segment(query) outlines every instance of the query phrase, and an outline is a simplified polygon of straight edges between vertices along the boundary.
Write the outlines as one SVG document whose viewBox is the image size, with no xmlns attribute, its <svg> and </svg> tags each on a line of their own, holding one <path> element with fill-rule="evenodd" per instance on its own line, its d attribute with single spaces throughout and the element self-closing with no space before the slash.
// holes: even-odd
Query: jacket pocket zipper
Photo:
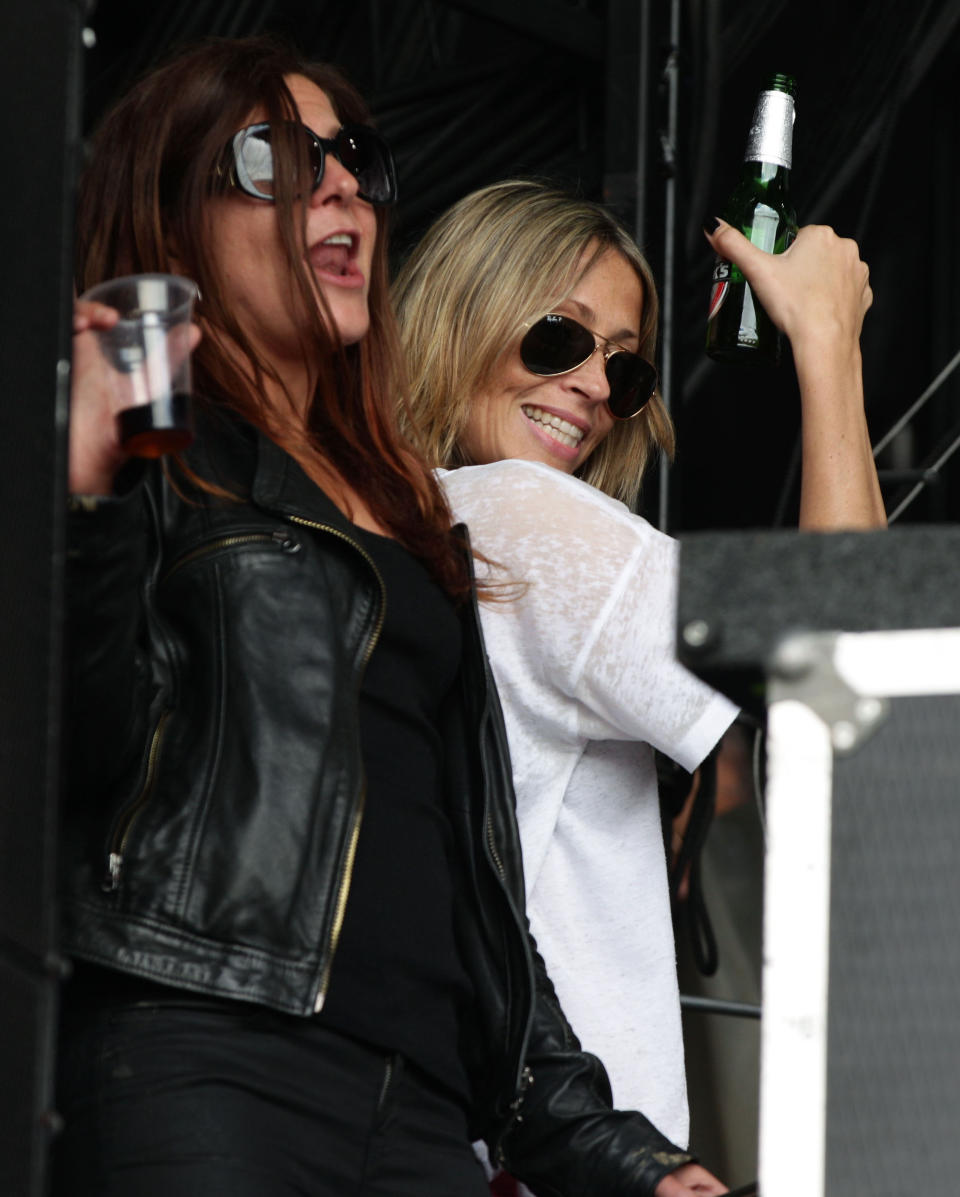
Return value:
<svg viewBox="0 0 960 1197">
<path fill-rule="evenodd" d="M 298 553 L 303 546 L 285 529 L 279 528 L 272 532 L 240 533 L 221 537 L 192 549 L 176 560 L 162 576 L 161 582 L 167 581 L 172 575 L 196 560 L 222 549 L 244 545 L 260 543 L 266 544 L 275 543 L 281 551 L 290 554 Z"/>
<path fill-rule="evenodd" d="M 121 814 L 117 825 L 111 837 L 107 860 L 107 871 L 102 884 L 103 891 L 110 893 L 116 892 L 120 887 L 124 856 L 131 831 L 139 816 L 148 804 L 155 788 L 158 757 L 169 712 L 164 712 L 160 717 L 151 740 L 144 783 L 135 799 Z"/>
</svg>

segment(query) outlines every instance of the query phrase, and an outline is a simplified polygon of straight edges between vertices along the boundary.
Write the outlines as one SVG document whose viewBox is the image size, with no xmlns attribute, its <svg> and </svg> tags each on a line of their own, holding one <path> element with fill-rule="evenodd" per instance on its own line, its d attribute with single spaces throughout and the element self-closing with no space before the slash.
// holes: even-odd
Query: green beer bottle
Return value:
<svg viewBox="0 0 960 1197">
<path fill-rule="evenodd" d="M 741 230 L 752 243 L 767 252 L 780 253 L 787 248 L 797 234 L 796 214 L 789 197 L 789 178 L 792 160 L 792 140 L 796 86 L 792 77 L 776 73 L 759 96 L 749 134 L 741 177 L 724 208 L 723 219 Z M 780 334 L 753 295 L 741 272 L 732 263 L 716 258 L 707 327 L 706 351 L 710 357 L 720 362 L 778 364 L 780 356 Z"/>
</svg>

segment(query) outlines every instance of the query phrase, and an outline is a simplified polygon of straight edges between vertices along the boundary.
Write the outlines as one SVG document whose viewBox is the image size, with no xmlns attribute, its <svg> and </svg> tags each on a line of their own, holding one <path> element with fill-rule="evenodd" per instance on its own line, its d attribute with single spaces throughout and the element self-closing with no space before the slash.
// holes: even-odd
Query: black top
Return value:
<svg viewBox="0 0 960 1197">
<path fill-rule="evenodd" d="M 360 724 L 366 776 L 366 798 L 345 917 L 322 1018 L 338 1029 L 402 1054 L 459 1095 L 467 1096 L 466 1077 L 457 1052 L 458 1023 L 471 990 L 456 948 L 453 925 L 453 865 L 450 827 L 443 808 L 441 781 L 443 747 L 438 729 L 441 708 L 460 666 L 460 625 L 450 603 L 423 566 L 399 542 L 357 528 L 357 538 L 375 562 L 385 585 L 387 600 L 381 634 L 366 669 L 360 696 Z"/>
</svg>

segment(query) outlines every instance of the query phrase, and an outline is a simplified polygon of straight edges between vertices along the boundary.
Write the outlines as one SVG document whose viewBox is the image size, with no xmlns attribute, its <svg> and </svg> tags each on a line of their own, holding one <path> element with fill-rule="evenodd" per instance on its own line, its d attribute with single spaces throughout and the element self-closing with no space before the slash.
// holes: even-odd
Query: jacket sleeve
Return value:
<svg viewBox="0 0 960 1197">
<path fill-rule="evenodd" d="M 544 1197 L 651 1197 L 663 1176 L 695 1158 L 664 1137 L 641 1113 L 612 1110 L 609 1080 L 599 1059 L 583 1050 L 563 1014 L 531 936 L 536 984 L 536 994 L 524 1076 L 526 1087 L 517 1102 L 513 1120 L 499 1141 L 496 1154 L 497 1162 Z"/>
<path fill-rule="evenodd" d="M 143 648 L 144 596 L 147 583 L 149 527 L 146 486 L 141 483 L 120 498 L 72 498 L 67 527 L 66 607 L 66 667 L 67 781 L 69 794 L 86 793 L 90 785 L 101 787 L 120 774 L 129 762 L 124 750 L 139 755 L 149 700 L 149 668 Z"/>
</svg>

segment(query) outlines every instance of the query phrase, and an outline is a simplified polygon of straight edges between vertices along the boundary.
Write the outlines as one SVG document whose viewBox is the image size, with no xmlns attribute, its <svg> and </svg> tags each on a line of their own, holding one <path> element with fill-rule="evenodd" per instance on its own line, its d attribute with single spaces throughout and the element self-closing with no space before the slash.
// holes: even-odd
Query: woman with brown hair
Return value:
<svg viewBox="0 0 960 1197">
<path fill-rule="evenodd" d="M 131 461 L 119 444 L 95 335 L 118 317 L 103 305 L 77 303 L 71 415 L 69 565 L 69 743 L 61 857 L 63 943 L 76 968 L 64 991 L 57 1099 L 66 1124 L 56 1155 L 55 1193 L 109 1197 L 278 1197 L 283 1194 L 445 1197 L 486 1192 L 469 1140 L 483 1136 L 495 1156 L 546 1194 L 686 1194 L 703 1172 L 640 1115 L 614 1113 L 602 1067 L 578 1049 L 528 934 L 508 756 L 473 602 L 469 554 L 432 476 L 395 431 L 394 402 L 402 390 L 398 340 L 386 296 L 383 210 L 396 196 L 392 161 L 357 95 L 332 68 L 308 64 L 269 41 L 210 42 L 155 70 L 120 101 L 99 132 L 80 188 L 78 289 L 131 271 L 186 274 L 200 286 L 194 366 L 197 440 L 177 461 Z"/>
</svg>

